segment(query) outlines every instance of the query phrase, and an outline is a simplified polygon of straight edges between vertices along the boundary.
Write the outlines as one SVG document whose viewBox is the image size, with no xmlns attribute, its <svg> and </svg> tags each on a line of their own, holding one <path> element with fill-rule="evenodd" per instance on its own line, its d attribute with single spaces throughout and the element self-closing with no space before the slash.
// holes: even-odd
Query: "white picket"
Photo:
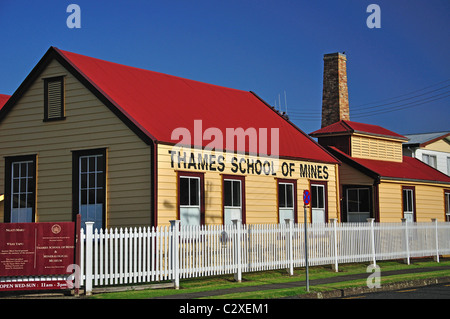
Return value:
<svg viewBox="0 0 450 319">
<path fill-rule="evenodd" d="M 291 229 L 287 223 L 275 224 L 245 225 L 220 225 L 181 226 L 175 239 L 173 228 L 164 226 L 159 227 L 107 229 L 96 229 L 90 236 L 92 242 L 88 244 L 86 231 L 81 230 L 81 284 L 86 285 L 86 265 L 92 265 L 92 286 L 101 286 L 171 280 L 178 278 L 189 278 L 235 273 L 239 271 L 246 272 L 297 267 L 305 267 L 304 242 L 304 224 L 294 224 Z M 333 223 L 307 225 L 308 239 L 308 265 L 318 265 L 331 264 L 336 267 L 340 263 L 371 262 L 382 260 L 450 254 L 450 223 L 373 223 Z M 174 253 L 178 256 L 178 270 L 174 271 Z M 85 255 L 90 250 L 92 255 Z M 238 248 L 236 242 L 241 242 Z M 239 258 L 241 263 L 237 265 Z M 408 244 L 406 248 L 405 239 Z"/>
</svg>

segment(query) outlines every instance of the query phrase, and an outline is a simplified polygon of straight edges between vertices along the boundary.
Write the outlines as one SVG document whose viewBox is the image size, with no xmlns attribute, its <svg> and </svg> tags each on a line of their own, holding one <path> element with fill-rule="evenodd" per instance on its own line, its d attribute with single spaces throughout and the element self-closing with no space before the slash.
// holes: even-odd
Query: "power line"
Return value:
<svg viewBox="0 0 450 319">
<path fill-rule="evenodd" d="M 425 87 L 421 89 L 416 90 L 397 96 L 385 99 L 380 100 L 373 102 L 353 106 L 358 108 L 359 107 L 372 104 L 388 101 L 394 99 L 412 94 L 422 91 L 431 87 L 433 87 L 450 81 L 450 79 L 449 79 L 442 81 Z"/>
<path fill-rule="evenodd" d="M 420 94 L 388 103 L 380 104 L 364 108 L 359 108 L 356 106 L 351 106 L 352 116 L 357 118 L 382 114 L 419 106 L 428 103 L 448 97 L 450 92 L 448 90 L 444 92 L 421 99 L 398 105 L 393 105 L 401 102 L 410 100 L 436 92 L 449 87 L 450 85 L 447 85 L 421 94 Z M 307 120 L 315 120 L 320 119 L 321 111 L 299 111 L 295 110 L 290 112 L 289 116 L 292 118 Z M 417 90 L 388 99 L 381 100 L 378 102 L 392 100 L 401 97 L 416 93 L 441 84 L 450 81 L 450 79 Z M 367 103 L 358 106 L 369 105 L 374 103 Z M 393 106 L 385 107 L 392 104 Z"/>
</svg>

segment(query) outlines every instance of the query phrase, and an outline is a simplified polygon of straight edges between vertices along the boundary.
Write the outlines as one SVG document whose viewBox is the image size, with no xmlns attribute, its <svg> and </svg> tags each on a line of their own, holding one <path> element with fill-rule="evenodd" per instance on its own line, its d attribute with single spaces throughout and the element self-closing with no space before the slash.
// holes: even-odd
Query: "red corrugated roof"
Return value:
<svg viewBox="0 0 450 319">
<path fill-rule="evenodd" d="M 0 109 L 4 106 L 10 97 L 10 95 L 0 94 Z"/>
<path fill-rule="evenodd" d="M 54 49 L 104 95 L 130 120 L 152 139 L 163 142 L 174 143 L 179 141 L 171 139 L 172 131 L 177 128 L 187 128 L 193 135 L 194 131 L 194 120 L 202 120 L 203 131 L 209 128 L 219 128 L 225 137 L 226 128 L 256 128 L 267 128 L 269 139 L 271 128 L 279 128 L 279 156 L 293 157 L 337 164 L 337 160 L 308 136 L 278 114 L 253 94 L 249 92 L 205 83 L 110 62 L 66 51 Z M 204 140 L 202 146 L 206 146 L 212 141 Z M 239 149 L 234 150 L 248 152 L 248 146 L 245 150 Z M 271 150 L 270 144 L 266 149 Z M 226 140 L 224 136 L 224 147 Z"/>
<path fill-rule="evenodd" d="M 335 152 L 337 156 L 345 161 L 352 161 L 373 172 L 383 178 L 403 179 L 410 180 L 418 180 L 438 182 L 450 183 L 450 176 L 448 176 L 430 166 L 415 158 L 403 156 L 403 162 L 395 162 L 385 161 L 366 159 L 362 159 L 348 156 L 348 155 L 334 147 L 328 147 Z"/>
<path fill-rule="evenodd" d="M 407 138 L 401 135 L 377 125 L 368 124 L 350 121 L 342 120 L 340 121 L 320 129 L 309 134 L 316 137 L 325 135 L 329 135 L 341 133 L 364 133 L 372 135 L 391 137 L 403 139 L 407 140 Z"/>
</svg>

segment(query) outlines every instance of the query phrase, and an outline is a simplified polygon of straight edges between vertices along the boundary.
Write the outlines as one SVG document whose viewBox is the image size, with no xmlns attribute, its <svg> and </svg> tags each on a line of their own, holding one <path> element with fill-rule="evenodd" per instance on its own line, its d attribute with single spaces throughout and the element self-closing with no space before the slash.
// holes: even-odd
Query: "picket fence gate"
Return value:
<svg viewBox="0 0 450 319">
<path fill-rule="evenodd" d="M 81 230 L 81 263 L 80 284 L 84 286 L 87 294 L 91 293 L 94 286 L 122 285 L 173 280 L 175 288 L 179 288 L 179 279 L 227 274 L 234 274 L 236 280 L 240 280 L 243 272 L 248 272 L 279 269 L 286 269 L 292 275 L 294 267 L 305 267 L 305 225 L 290 222 L 275 224 L 256 224 L 242 225 L 238 220 L 229 225 L 182 226 L 179 221 L 172 221 L 170 226 L 109 229 L 93 230 L 93 223 L 87 222 L 85 231 Z M 429 223 L 404 222 L 400 223 L 376 223 L 371 219 L 366 223 L 337 223 L 335 219 L 328 223 L 307 224 L 308 262 L 309 266 L 331 264 L 338 271 L 338 264 L 370 261 L 374 265 L 377 260 L 404 259 L 408 264 L 411 257 L 420 257 L 433 256 L 439 261 L 439 256 L 450 254 L 450 223 L 433 221 Z"/>
</svg>

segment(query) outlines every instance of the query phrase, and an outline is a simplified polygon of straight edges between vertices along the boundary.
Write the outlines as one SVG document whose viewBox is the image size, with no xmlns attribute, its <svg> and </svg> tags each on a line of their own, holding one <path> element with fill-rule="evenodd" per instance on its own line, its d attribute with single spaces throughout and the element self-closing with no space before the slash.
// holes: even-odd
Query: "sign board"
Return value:
<svg viewBox="0 0 450 319">
<path fill-rule="evenodd" d="M 304 206 L 305 205 L 309 205 L 311 200 L 311 198 L 309 190 L 304 190 L 303 195 Z"/>
<path fill-rule="evenodd" d="M 7 282 L 0 282 L 0 291 L 8 291 L 29 290 L 51 290 L 68 289 L 72 288 L 73 284 L 67 280 L 56 280 L 52 281 L 29 281 Z"/>
<path fill-rule="evenodd" d="M 71 273 L 67 271 L 67 267 L 75 262 L 75 223 L 71 222 L 55 222 L 49 223 L 0 223 L 0 276 L 28 276 L 63 275 Z"/>
</svg>

